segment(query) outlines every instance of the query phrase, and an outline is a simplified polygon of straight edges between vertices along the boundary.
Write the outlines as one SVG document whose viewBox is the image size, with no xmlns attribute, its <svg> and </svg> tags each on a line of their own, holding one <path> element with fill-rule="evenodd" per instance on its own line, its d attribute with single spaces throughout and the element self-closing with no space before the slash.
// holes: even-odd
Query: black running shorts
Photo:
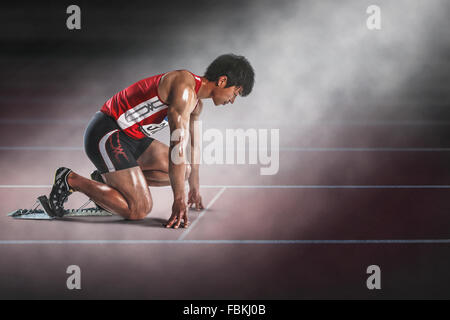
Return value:
<svg viewBox="0 0 450 320">
<path fill-rule="evenodd" d="M 112 172 L 138 166 L 137 161 L 140 155 L 144 152 L 154 139 L 147 137 L 137 140 L 126 135 L 119 127 L 114 119 L 101 112 L 97 112 L 89 123 L 84 136 L 84 144 L 86 154 L 100 172 L 101 173 Z"/>
</svg>

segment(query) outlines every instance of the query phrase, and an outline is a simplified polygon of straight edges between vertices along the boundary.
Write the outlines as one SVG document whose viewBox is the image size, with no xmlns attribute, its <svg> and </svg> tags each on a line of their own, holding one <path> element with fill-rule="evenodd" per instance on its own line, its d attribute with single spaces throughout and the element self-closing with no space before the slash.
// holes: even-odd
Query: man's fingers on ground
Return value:
<svg viewBox="0 0 450 320">
<path fill-rule="evenodd" d="M 181 211 L 178 217 L 178 219 L 174 227 L 175 229 L 179 228 L 179 227 L 181 223 L 182 212 Z"/>
<path fill-rule="evenodd" d="M 166 228 L 168 228 L 172 227 L 172 226 L 176 220 L 176 216 L 173 215 L 169 220 L 166 226 Z"/>
<path fill-rule="evenodd" d="M 184 221 L 184 228 L 187 228 L 189 225 L 190 223 L 187 215 L 186 213 L 183 219 Z"/>
</svg>

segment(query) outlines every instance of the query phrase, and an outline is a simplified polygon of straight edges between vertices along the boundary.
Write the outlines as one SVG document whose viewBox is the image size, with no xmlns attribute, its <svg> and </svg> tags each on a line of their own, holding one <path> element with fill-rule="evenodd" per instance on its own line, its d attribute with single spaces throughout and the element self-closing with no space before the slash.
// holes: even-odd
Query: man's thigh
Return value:
<svg viewBox="0 0 450 320">
<path fill-rule="evenodd" d="M 137 160 L 137 162 L 140 167 L 142 171 L 153 170 L 161 171 L 167 173 L 168 173 L 169 161 L 169 147 L 165 144 L 157 140 L 154 140 L 140 156 Z"/>
</svg>

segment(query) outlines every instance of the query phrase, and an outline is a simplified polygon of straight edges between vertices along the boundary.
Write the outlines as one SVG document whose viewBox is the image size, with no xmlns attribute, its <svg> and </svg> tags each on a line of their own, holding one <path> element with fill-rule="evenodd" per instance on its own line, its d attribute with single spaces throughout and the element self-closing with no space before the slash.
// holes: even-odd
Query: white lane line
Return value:
<svg viewBox="0 0 450 320">
<path fill-rule="evenodd" d="M 222 187 L 221 189 L 209 203 L 206 207 L 207 208 L 203 209 L 195 221 L 182 233 L 178 239 L 179 240 L 183 240 L 195 226 L 198 223 L 205 213 L 214 203 L 223 193 L 227 188 L 226 187 Z"/>
<path fill-rule="evenodd" d="M 446 189 L 450 188 L 450 185 L 202 185 L 199 187 L 206 189 L 252 189 Z M 40 188 L 48 188 L 53 186 L 51 185 L 0 185 L 0 188 L 7 189 L 17 189 Z M 171 188 L 168 186 L 163 187 L 156 187 L 159 188 Z"/>
<path fill-rule="evenodd" d="M 314 147 L 280 147 L 278 151 L 295 152 L 450 152 L 450 148 L 420 148 L 406 147 L 402 148 L 380 147 L 365 147 L 361 148 L 355 147 L 356 148 L 348 147 L 332 147 L 328 148 Z M 0 151 L 84 151 L 83 147 L 48 146 L 47 146 L 0 146 Z M 257 150 L 252 148 L 248 149 L 238 149 L 238 151 L 250 151 Z M 275 150 L 267 149 L 270 151 L 275 151 Z M 225 149 L 228 150 L 236 150 L 234 149 Z M 257 149 L 259 150 L 268 150 L 265 149 Z"/>
<path fill-rule="evenodd" d="M 450 239 L 399 239 L 355 240 L 182 240 L 177 240 L 0 240 L 0 245 L 27 244 L 236 244 L 265 245 L 316 244 L 400 244 L 450 244 Z"/>
</svg>

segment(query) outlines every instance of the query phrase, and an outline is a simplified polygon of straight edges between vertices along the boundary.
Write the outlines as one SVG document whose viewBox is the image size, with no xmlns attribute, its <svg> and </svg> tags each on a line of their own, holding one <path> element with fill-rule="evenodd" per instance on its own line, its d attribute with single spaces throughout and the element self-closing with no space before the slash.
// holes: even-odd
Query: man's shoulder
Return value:
<svg viewBox="0 0 450 320">
<path fill-rule="evenodd" d="M 186 88 L 186 87 L 194 89 L 196 84 L 193 75 L 190 71 L 186 70 L 182 69 L 184 70 L 176 70 L 171 72 L 170 77 L 172 77 L 172 86 L 180 86 Z"/>
<path fill-rule="evenodd" d="M 196 83 L 194 78 L 190 72 L 186 70 L 177 70 L 167 74 L 167 78 L 163 79 L 166 83 L 164 83 L 162 87 L 160 85 L 160 92 L 164 92 L 164 94 L 167 94 L 167 100 L 169 108 L 174 104 L 178 106 L 187 105 L 190 113 L 192 112 L 194 107 L 196 106 L 197 96 L 195 89 Z"/>
<path fill-rule="evenodd" d="M 185 95 L 186 89 L 190 92 L 195 96 L 195 81 L 191 73 L 187 70 L 176 70 L 168 72 L 162 77 L 158 90 L 161 97 L 170 104 L 173 99 L 181 98 L 184 93 Z"/>
</svg>

